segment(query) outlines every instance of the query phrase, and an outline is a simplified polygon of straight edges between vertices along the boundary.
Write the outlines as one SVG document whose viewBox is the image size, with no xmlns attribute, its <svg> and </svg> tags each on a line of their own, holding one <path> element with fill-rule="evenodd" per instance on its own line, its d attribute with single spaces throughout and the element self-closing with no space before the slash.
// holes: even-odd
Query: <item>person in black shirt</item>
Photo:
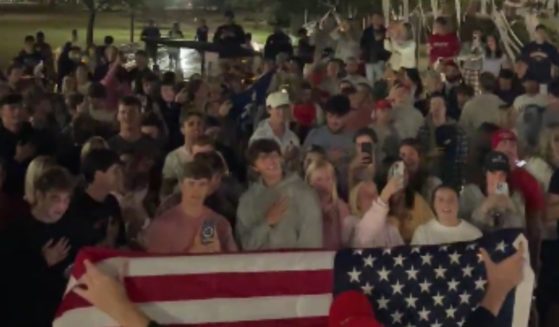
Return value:
<svg viewBox="0 0 559 327">
<path fill-rule="evenodd" d="M 24 73 L 27 75 L 33 75 L 34 70 L 37 65 L 43 61 L 43 58 L 40 52 L 35 49 L 35 38 L 31 35 L 25 36 L 24 44 L 24 48 L 20 52 L 18 56 L 14 60 L 14 61 L 24 66 Z"/>
<path fill-rule="evenodd" d="M 145 43 L 145 49 L 151 59 L 156 63 L 157 61 L 157 43 L 153 42 L 153 39 L 160 39 L 161 35 L 159 28 L 156 26 L 155 21 L 150 19 L 147 26 L 143 29 L 141 36 L 142 39 Z"/>
<path fill-rule="evenodd" d="M 553 65 L 559 65 L 559 55 L 556 48 L 551 43 L 547 41 L 547 32 L 544 25 L 537 25 L 535 32 L 535 38 L 533 42 L 526 44 L 522 50 L 521 55 L 528 65 L 528 70 L 532 75 L 537 77 L 540 84 L 545 84 L 550 82 L 552 78 L 551 72 Z"/>
<path fill-rule="evenodd" d="M 143 77 L 152 72 L 151 71 L 148 66 L 149 62 L 148 57 L 146 51 L 142 50 L 138 50 L 135 54 L 135 67 L 131 69 L 128 73 L 130 80 L 133 84 L 133 88 L 136 92 L 136 90 L 141 90 Z"/>
<path fill-rule="evenodd" d="M 180 125 L 181 105 L 176 100 L 177 93 L 176 92 L 174 80 L 167 79 L 162 81 L 160 91 L 160 95 L 157 104 L 158 108 L 163 119 L 165 131 L 168 138 L 165 150 L 167 152 L 173 150 L 181 145 L 182 145 L 183 137 L 180 131 Z"/>
<path fill-rule="evenodd" d="M 509 106 L 513 104 L 515 99 L 523 93 L 523 89 L 521 84 L 515 76 L 514 72 L 509 69 L 502 69 L 499 74 L 498 79 L 497 88 L 496 86 L 495 94 Z"/>
<path fill-rule="evenodd" d="M 314 61 L 314 57 L 315 47 L 311 43 L 307 30 L 304 28 L 300 28 L 297 33 L 298 39 L 297 52 L 297 56 L 303 68 L 305 64 L 310 64 Z"/>
<path fill-rule="evenodd" d="M 239 53 L 243 44 L 245 44 L 245 33 L 243 29 L 240 25 L 236 24 L 234 20 L 235 17 L 233 11 L 226 11 L 225 14 L 226 20 L 226 24 L 219 26 L 214 35 L 213 42 L 221 47 L 219 54 L 220 58 L 222 59 L 237 58 Z"/>
<path fill-rule="evenodd" d="M 386 28 L 385 28 L 382 15 L 375 13 L 370 18 L 370 24 L 363 32 L 360 43 L 366 65 L 366 72 L 367 78 L 372 85 L 377 81 L 382 78 L 384 70 L 384 63 L 389 57 L 389 53 L 384 48 L 384 41 L 386 33 Z"/>
<path fill-rule="evenodd" d="M 37 148 L 34 141 L 33 129 L 30 124 L 25 121 L 26 113 L 22 104 L 23 100 L 20 95 L 12 94 L 3 97 L 0 101 L 0 116 L 1 120 L 0 127 L 0 157 L 6 161 L 6 167 L 7 177 L 5 183 L 5 191 L 11 195 L 23 195 L 23 180 L 27 166 L 36 154 Z"/>
<path fill-rule="evenodd" d="M 113 137 L 108 141 L 109 147 L 118 154 L 131 153 L 138 155 L 142 155 L 149 156 L 155 159 L 159 158 L 159 150 L 156 141 L 141 132 L 141 103 L 139 99 L 133 96 L 126 96 L 120 100 L 117 117 L 120 127 L 119 133 Z"/>
<path fill-rule="evenodd" d="M 208 37 L 209 29 L 207 25 L 206 19 L 202 18 L 201 18 L 199 22 L 199 26 L 197 28 L 196 33 L 195 40 L 199 42 L 208 42 Z"/>
<path fill-rule="evenodd" d="M 15 321 L 11 326 L 50 326 L 55 312 L 64 292 L 68 279 L 69 270 L 78 252 L 82 247 L 95 244 L 88 233 L 85 225 L 75 216 L 68 216 L 67 212 L 74 185 L 73 177 L 62 167 L 52 167 L 44 172 L 35 183 L 35 200 L 28 215 L 20 217 L 6 230 L 7 248 L 7 254 L 11 261 L 8 273 L 16 286 L 7 286 L 15 312 L 24 308 L 25 314 L 14 317 Z"/>
<path fill-rule="evenodd" d="M 96 149 L 89 152 L 83 160 L 81 169 L 86 185 L 84 189 L 76 191 L 72 200 L 69 211 L 71 215 L 77 217 L 84 221 L 95 244 L 110 247 L 115 247 L 125 245 L 125 231 L 120 208 L 116 199 L 111 193 L 117 189 L 118 183 L 121 173 L 121 169 L 119 156 L 115 152 L 105 149 Z"/>
<path fill-rule="evenodd" d="M 285 53 L 292 57 L 293 53 L 293 48 L 290 37 L 283 31 L 279 25 L 276 25 L 274 29 L 274 33 L 269 36 L 266 41 L 264 49 L 264 59 L 275 60 L 277 55 L 281 53 Z"/>
</svg>

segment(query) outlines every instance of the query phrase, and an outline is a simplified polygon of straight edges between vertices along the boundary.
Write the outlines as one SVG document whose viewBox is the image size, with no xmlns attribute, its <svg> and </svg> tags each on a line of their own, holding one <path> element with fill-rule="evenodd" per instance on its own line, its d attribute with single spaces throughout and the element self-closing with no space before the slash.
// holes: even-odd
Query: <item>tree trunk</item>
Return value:
<svg viewBox="0 0 559 327">
<path fill-rule="evenodd" d="M 130 15 L 130 42 L 133 43 L 134 43 L 135 25 L 135 10 L 132 9 Z"/>
<path fill-rule="evenodd" d="M 87 46 L 91 46 L 93 44 L 94 36 L 94 30 L 96 15 L 96 11 L 94 10 L 90 10 L 89 15 L 87 29 L 86 42 Z"/>
</svg>

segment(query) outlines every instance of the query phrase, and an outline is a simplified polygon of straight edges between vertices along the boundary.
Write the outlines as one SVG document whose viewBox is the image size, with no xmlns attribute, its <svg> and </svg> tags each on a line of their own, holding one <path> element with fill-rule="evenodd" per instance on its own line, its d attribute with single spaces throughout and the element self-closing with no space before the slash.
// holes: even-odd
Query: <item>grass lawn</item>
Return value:
<svg viewBox="0 0 559 327">
<path fill-rule="evenodd" d="M 85 46 L 86 30 L 88 17 L 87 12 L 78 9 L 72 10 L 53 9 L 49 11 L 31 8 L 24 10 L 20 8 L 16 11 L 11 12 L 0 7 L 0 29 L 1 33 L 0 60 L 0 68 L 5 68 L 11 59 L 16 56 L 21 48 L 25 35 L 34 34 L 41 29 L 45 33 L 47 40 L 53 48 L 57 48 L 70 40 L 72 29 L 78 29 L 79 41 L 80 45 Z M 130 18 L 125 12 L 107 12 L 98 14 L 95 27 L 95 43 L 100 45 L 105 35 L 113 35 L 116 45 L 128 43 L 130 38 Z M 184 11 L 180 12 L 170 12 L 155 14 L 153 18 L 157 21 L 164 35 L 173 22 L 179 21 L 186 38 L 193 38 L 196 27 L 195 16 L 206 18 L 211 31 L 215 30 L 222 21 L 221 15 L 214 13 L 199 13 Z M 270 30 L 268 25 L 252 22 L 244 22 L 240 19 L 246 31 L 253 34 L 253 41 L 264 42 Z M 148 17 L 139 16 L 136 23 L 135 40 L 138 41 L 145 21 Z"/>
</svg>

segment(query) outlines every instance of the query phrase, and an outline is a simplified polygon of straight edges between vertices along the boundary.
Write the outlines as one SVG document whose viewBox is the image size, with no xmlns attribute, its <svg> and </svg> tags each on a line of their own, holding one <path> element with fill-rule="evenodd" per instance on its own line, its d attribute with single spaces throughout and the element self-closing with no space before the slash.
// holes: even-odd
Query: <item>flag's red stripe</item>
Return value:
<svg viewBox="0 0 559 327">
<path fill-rule="evenodd" d="M 137 303 L 188 300 L 198 300 L 218 298 L 243 298 L 267 296 L 312 295 L 331 293 L 333 282 L 332 270 L 314 271 L 261 272 L 257 273 L 229 273 L 178 275 L 146 276 L 124 278 L 127 292 L 132 301 Z M 77 308 L 90 306 L 88 303 L 73 293 L 68 293 L 59 309 L 60 313 Z"/>
</svg>

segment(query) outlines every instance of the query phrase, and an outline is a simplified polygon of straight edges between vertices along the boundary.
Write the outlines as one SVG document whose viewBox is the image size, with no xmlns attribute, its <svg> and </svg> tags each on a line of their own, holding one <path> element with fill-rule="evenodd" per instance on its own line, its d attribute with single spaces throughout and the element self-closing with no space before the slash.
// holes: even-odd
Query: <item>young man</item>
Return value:
<svg viewBox="0 0 559 327">
<path fill-rule="evenodd" d="M 261 139 L 253 143 L 248 149 L 248 158 L 250 166 L 260 177 L 259 182 L 252 184 L 248 190 L 241 197 L 237 211 L 237 217 L 236 234 L 243 250 L 247 251 L 277 249 L 314 248 L 322 248 L 322 215 L 317 196 L 311 188 L 295 174 L 286 176 L 282 168 L 282 157 L 280 147 L 273 139 Z"/>
<path fill-rule="evenodd" d="M 103 149 L 96 149 L 88 153 L 83 160 L 81 168 L 86 184 L 85 188 L 76 192 L 72 200 L 70 207 L 70 214 L 84 221 L 87 225 L 91 236 L 95 244 L 110 247 L 116 247 L 125 243 L 125 235 L 124 224 L 122 218 L 121 209 L 116 199 L 111 193 L 116 191 L 121 173 L 121 169 L 119 156 L 114 151 Z"/>
<path fill-rule="evenodd" d="M 164 79 L 161 84 L 159 98 L 157 101 L 157 108 L 165 124 L 165 130 L 168 137 L 168 144 L 166 148 L 167 151 L 171 151 L 181 145 L 183 137 L 180 133 L 181 129 L 181 105 L 177 101 L 177 95 L 175 87 L 175 81 L 171 79 Z"/>
<path fill-rule="evenodd" d="M 183 179 L 181 183 L 181 191 L 182 195 L 180 204 L 169 210 L 152 222 L 145 233 L 146 250 L 151 253 L 169 254 L 237 252 L 237 246 L 233 237 L 231 227 L 225 218 L 205 206 L 204 202 L 208 195 L 212 173 L 211 169 L 203 163 L 195 161 L 185 164 Z"/>
<path fill-rule="evenodd" d="M 209 26 L 208 28 L 206 19 L 202 18 L 200 19 L 199 20 L 199 24 L 196 30 L 196 33 L 195 40 L 199 42 L 208 42 Z"/>
<path fill-rule="evenodd" d="M 260 139 L 274 139 L 280 146 L 281 150 L 285 153 L 301 146 L 299 139 L 295 133 L 289 129 L 289 124 L 288 120 L 291 103 L 288 92 L 280 92 L 271 93 L 267 98 L 266 101 L 267 110 L 269 114 L 269 118 L 261 122 L 249 140 L 249 144 Z"/>
<path fill-rule="evenodd" d="M 346 75 L 342 81 L 347 81 L 356 86 L 360 84 L 365 84 L 370 85 L 368 79 L 361 75 L 359 71 L 359 64 L 358 60 L 354 57 L 348 57 L 345 62 L 345 67 Z"/>
<path fill-rule="evenodd" d="M 109 147 L 118 154 L 128 153 L 141 154 L 158 160 L 160 151 L 157 141 L 142 133 L 141 128 L 142 128 L 141 105 L 140 100 L 133 96 L 126 96 L 119 101 L 119 106 L 117 116 L 117 120 L 119 123 L 119 133 L 108 141 Z"/>
<path fill-rule="evenodd" d="M 44 60 L 40 52 L 36 51 L 35 46 L 35 38 L 31 35 L 27 35 L 24 40 L 24 46 L 20 53 L 14 60 L 17 63 L 23 65 L 24 69 L 24 73 L 27 75 L 33 75 L 34 69 L 40 62 Z"/>
<path fill-rule="evenodd" d="M 522 114 L 527 106 L 532 105 L 544 108 L 548 106 L 548 99 L 547 95 L 541 94 L 537 77 L 530 73 L 527 73 L 524 77 L 523 83 L 522 83 L 524 90 L 524 94 L 520 95 L 514 100 L 513 107 L 514 111 L 517 116 Z"/>
<path fill-rule="evenodd" d="M 438 62 L 443 62 L 452 61 L 458 54 L 460 50 L 460 43 L 456 34 L 456 33 L 450 31 L 448 25 L 447 19 L 443 17 L 436 17 L 433 29 L 433 33 L 429 38 L 428 43 L 430 62 L 431 66 L 435 65 Z"/>
<path fill-rule="evenodd" d="M 424 118 L 419 109 L 414 107 L 413 98 L 410 89 L 404 85 L 396 84 L 390 92 L 389 99 L 392 103 L 393 109 L 394 125 L 397 130 L 399 135 L 402 139 L 407 138 L 412 138 L 416 137 L 419 130 L 424 122 Z"/>
<path fill-rule="evenodd" d="M 559 56 L 557 52 L 557 48 L 548 41 L 547 31 L 545 25 L 538 25 L 535 30 L 534 41 L 527 44 L 523 48 L 520 56 L 528 64 L 528 72 L 537 77 L 537 82 L 541 84 L 549 83 L 552 79 L 552 65 L 559 65 Z"/>
<path fill-rule="evenodd" d="M 21 195 L 23 190 L 23 183 L 25 172 L 29 163 L 35 156 L 37 152 L 37 146 L 34 137 L 34 131 L 30 124 L 25 121 L 27 113 L 23 106 L 23 98 L 19 95 L 13 94 L 9 94 L 0 99 L 0 158 L 4 159 L 6 163 L 6 173 L 5 190 L 8 194 L 15 195 Z"/>
<path fill-rule="evenodd" d="M 353 142 L 353 136 L 345 131 L 345 118 L 350 110 L 350 101 L 345 95 L 336 95 L 329 99 L 324 108 L 326 115 L 326 125 L 313 129 L 308 135 L 303 146 L 307 151 L 313 146 L 319 146 L 326 150 L 328 157 L 335 165 L 344 162 L 348 162 L 352 155 L 354 147 Z"/>
<path fill-rule="evenodd" d="M 141 38 L 145 43 L 145 50 L 149 57 L 155 62 L 157 61 L 157 44 L 153 40 L 161 37 L 161 33 L 154 20 L 150 19 L 147 26 L 143 30 L 141 34 Z"/>
<path fill-rule="evenodd" d="M 203 116 L 199 113 L 195 112 L 187 112 L 181 119 L 181 126 L 180 130 L 183 135 L 183 145 L 177 148 L 168 154 L 165 160 L 162 172 L 163 182 L 161 190 L 161 196 L 163 198 L 171 194 L 175 189 L 180 181 L 184 164 L 193 160 L 192 148 L 195 140 L 203 134 L 204 126 Z"/>
<path fill-rule="evenodd" d="M 530 242 L 531 255 L 532 259 L 531 263 L 533 267 L 538 268 L 540 244 L 541 240 L 541 229 L 545 203 L 545 199 L 539 183 L 521 164 L 519 160 L 517 137 L 512 131 L 505 129 L 501 129 L 493 134 L 491 142 L 493 150 L 504 153 L 508 158 L 511 170 L 510 175 L 510 186 L 511 190 L 519 192 L 523 196 L 525 203 L 525 212 L 527 231 L 527 236 Z"/>
<path fill-rule="evenodd" d="M 476 96 L 466 103 L 460 117 L 459 123 L 466 132 L 469 137 L 473 137 L 477 129 L 485 122 L 501 125 L 504 109 L 502 108 L 505 104 L 498 96 L 493 93 L 496 85 L 496 78 L 490 73 L 481 73 L 480 82 L 481 94 Z"/>
<path fill-rule="evenodd" d="M 221 47 L 219 54 L 220 59 L 224 59 L 235 58 L 242 46 L 245 42 L 245 33 L 242 27 L 235 22 L 235 14 L 229 10 L 225 12 L 226 23 L 218 27 L 218 28 L 214 34 L 213 42 Z"/>
<path fill-rule="evenodd" d="M 384 71 L 384 66 L 386 61 L 389 57 L 389 53 L 384 48 L 384 41 L 386 34 L 386 28 L 384 24 L 384 18 L 381 14 L 375 13 L 369 17 L 369 25 L 363 32 L 360 43 L 366 64 L 365 66 L 367 78 L 370 84 L 374 86 L 374 83 L 382 78 Z"/>
<path fill-rule="evenodd" d="M 8 247 L 7 251 L 11 258 L 10 267 L 6 266 L 8 273 L 13 273 L 15 279 L 10 281 L 16 285 L 2 289 L 9 292 L 15 291 L 11 299 L 13 307 L 17 309 L 20 305 L 25 308 L 25 314 L 18 317 L 18 323 L 13 325 L 26 326 L 47 326 L 51 324 L 67 284 L 68 270 L 71 266 L 78 252 L 83 246 L 94 245 L 91 236 L 79 216 L 70 216 L 66 214 L 70 201 L 74 185 L 73 179 L 65 169 L 58 167 L 53 167 L 44 172 L 35 183 L 35 200 L 29 214 L 19 217 L 7 230 L 4 240 L 7 240 Z"/>
<path fill-rule="evenodd" d="M 149 59 L 147 53 L 143 50 L 138 50 L 135 54 L 135 67 L 131 69 L 128 73 L 130 80 L 133 84 L 133 89 L 136 91 L 141 89 L 143 77 L 152 72 L 149 68 Z"/>
<path fill-rule="evenodd" d="M 264 59 L 275 60 L 278 54 L 284 53 L 292 57 L 293 53 L 293 48 L 290 37 L 284 32 L 279 24 L 276 24 L 274 28 L 274 32 L 267 38 L 264 49 Z"/>
</svg>

